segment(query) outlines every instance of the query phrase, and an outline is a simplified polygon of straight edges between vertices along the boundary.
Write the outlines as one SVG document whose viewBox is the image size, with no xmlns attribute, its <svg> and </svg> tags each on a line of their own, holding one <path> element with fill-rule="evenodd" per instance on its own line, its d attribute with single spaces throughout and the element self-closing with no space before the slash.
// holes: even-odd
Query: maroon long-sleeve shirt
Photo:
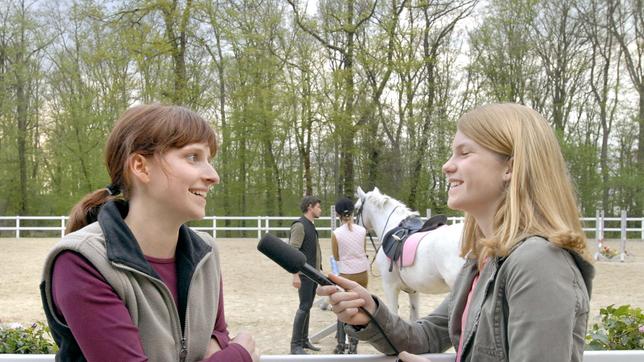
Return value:
<svg viewBox="0 0 644 362">
<path fill-rule="evenodd" d="M 58 256 L 53 269 L 52 282 L 52 293 L 57 312 L 64 317 L 87 361 L 147 361 L 137 327 L 133 323 L 126 306 L 98 271 L 81 255 L 71 251 L 65 251 Z M 217 315 L 212 334 L 222 349 L 203 361 L 212 362 L 223 361 L 238 362 L 252 362 L 250 354 L 239 344 L 231 343 L 224 315 L 223 292 L 221 283 Z M 177 279 L 175 259 L 161 259 L 144 257 L 161 278 L 171 292 L 174 299 L 178 305 Z"/>
</svg>

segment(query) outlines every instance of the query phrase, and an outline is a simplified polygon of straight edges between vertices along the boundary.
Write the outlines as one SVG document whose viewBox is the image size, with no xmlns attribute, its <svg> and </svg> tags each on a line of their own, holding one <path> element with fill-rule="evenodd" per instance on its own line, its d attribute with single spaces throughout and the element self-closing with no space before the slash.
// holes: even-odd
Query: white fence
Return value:
<svg viewBox="0 0 644 362">
<path fill-rule="evenodd" d="M 260 362 L 276 362 L 280 361 L 297 362 L 337 362 L 341 361 L 364 362 L 391 362 L 395 361 L 395 357 L 379 355 L 309 355 L 305 356 L 291 355 L 264 355 L 260 357 Z M 584 351 L 584 362 L 640 362 L 644 361 L 644 351 L 636 350 L 631 351 Z M 0 362 L 52 362 L 55 360 L 54 355 L 34 355 L 0 354 Z M 423 355 L 433 362 L 453 362 L 455 359 L 455 354 L 449 353 L 447 354 L 429 354 Z"/>
<path fill-rule="evenodd" d="M 249 232 L 260 238 L 265 232 L 281 232 L 286 234 L 290 228 L 290 223 L 298 217 L 295 216 L 208 216 L 201 220 L 190 225 L 195 229 L 209 232 L 215 237 L 222 232 L 231 237 L 243 235 L 248 236 Z M 595 217 L 584 217 L 580 220 L 584 226 L 584 230 L 589 238 L 601 240 L 608 234 L 609 238 L 627 240 L 631 239 L 644 240 L 644 217 L 627 217 L 624 212 L 620 217 L 604 217 L 600 211 Z M 68 218 L 64 216 L 0 216 L 0 237 L 10 237 L 21 238 L 28 232 L 31 237 L 36 233 L 43 236 L 63 236 Z M 335 217 L 322 217 L 316 221 L 316 228 L 322 236 L 328 235 L 337 223 Z M 456 223 L 464 221 L 462 217 L 448 217 L 449 223 Z M 427 210 L 428 217 L 431 211 Z"/>
</svg>

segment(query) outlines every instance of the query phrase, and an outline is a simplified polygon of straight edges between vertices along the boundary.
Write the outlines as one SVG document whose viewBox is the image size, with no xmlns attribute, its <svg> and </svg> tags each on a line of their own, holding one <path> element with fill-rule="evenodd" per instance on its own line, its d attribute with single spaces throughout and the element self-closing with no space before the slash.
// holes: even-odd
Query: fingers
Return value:
<svg viewBox="0 0 644 362">
<path fill-rule="evenodd" d="M 356 282 L 342 277 L 337 275 L 332 274 L 328 274 L 328 278 L 337 285 L 341 287 L 345 290 L 352 290 L 356 288 L 361 288 L 361 286 Z"/>
<path fill-rule="evenodd" d="M 398 356 L 399 360 L 405 362 L 430 362 L 432 361 L 428 359 L 417 355 L 411 354 L 405 351 L 402 351 Z"/>
<path fill-rule="evenodd" d="M 254 339 L 250 333 L 244 331 L 240 331 L 232 340 L 233 341 L 230 342 L 239 344 L 244 348 L 252 355 L 256 352 L 255 343 Z"/>
</svg>

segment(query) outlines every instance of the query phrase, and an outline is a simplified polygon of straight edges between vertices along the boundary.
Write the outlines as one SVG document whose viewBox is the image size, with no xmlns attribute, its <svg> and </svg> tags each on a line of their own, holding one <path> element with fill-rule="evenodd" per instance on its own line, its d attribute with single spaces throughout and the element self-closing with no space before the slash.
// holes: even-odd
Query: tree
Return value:
<svg viewBox="0 0 644 362">
<path fill-rule="evenodd" d="M 615 37 L 621 49 L 627 71 L 639 98 L 638 112 L 636 119 L 639 130 L 636 167 L 637 180 L 644 180 L 644 66 L 643 62 L 644 50 L 644 17 L 641 0 L 630 0 L 624 1 L 608 0 L 608 11 L 609 29 Z M 644 195 L 640 181 L 635 192 L 634 208 L 633 213 L 640 214 L 644 211 Z"/>
</svg>

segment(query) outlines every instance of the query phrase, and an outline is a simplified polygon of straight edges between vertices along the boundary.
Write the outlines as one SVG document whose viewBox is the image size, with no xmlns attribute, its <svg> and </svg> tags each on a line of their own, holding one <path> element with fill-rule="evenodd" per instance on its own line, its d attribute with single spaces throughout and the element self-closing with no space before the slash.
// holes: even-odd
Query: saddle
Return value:
<svg viewBox="0 0 644 362">
<path fill-rule="evenodd" d="M 383 238 L 382 245 L 383 250 L 391 261 L 389 269 L 390 273 L 393 269 L 394 263 L 399 263 L 401 269 L 403 265 L 402 260 L 404 247 L 405 243 L 410 236 L 417 233 L 430 231 L 447 224 L 447 217 L 444 215 L 436 215 L 429 219 L 423 224 L 419 216 L 410 216 L 401 221 L 399 225 L 395 227 L 385 234 Z M 423 238 L 415 239 L 416 245 Z M 411 252 L 415 253 L 415 246 Z M 413 261 L 413 257 L 410 259 Z"/>
</svg>

